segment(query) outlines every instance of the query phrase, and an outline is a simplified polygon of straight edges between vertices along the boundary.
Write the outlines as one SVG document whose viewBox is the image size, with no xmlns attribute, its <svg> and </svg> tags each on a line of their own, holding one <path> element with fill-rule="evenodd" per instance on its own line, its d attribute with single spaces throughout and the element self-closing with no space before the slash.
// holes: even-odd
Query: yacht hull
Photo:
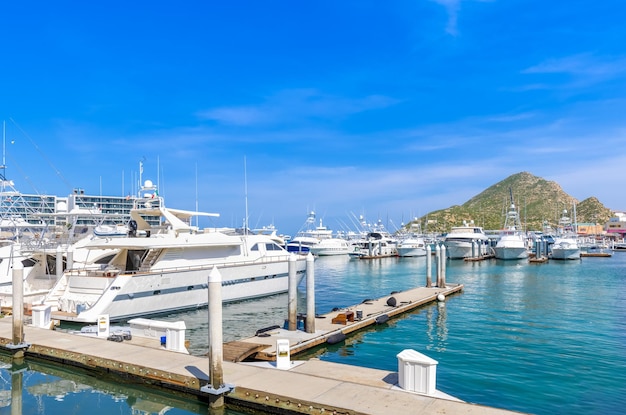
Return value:
<svg viewBox="0 0 626 415">
<path fill-rule="evenodd" d="M 69 287 L 68 293 L 57 300 L 56 311 L 52 311 L 52 318 L 61 320 L 89 323 L 95 323 L 100 315 L 108 315 L 111 321 L 118 321 L 136 317 L 175 312 L 207 306 L 208 302 L 207 279 L 213 267 L 205 267 L 200 269 L 181 271 L 123 274 L 113 277 L 79 274 L 66 274 L 62 283 Z M 225 303 L 277 294 L 288 291 L 288 260 L 279 261 L 235 264 L 218 266 L 222 279 L 222 298 Z M 304 257 L 300 257 L 294 262 L 298 284 L 305 275 L 306 263 Z"/>
<path fill-rule="evenodd" d="M 494 247 L 494 255 L 496 259 L 508 260 L 512 260 L 525 259 L 529 257 L 529 251 L 524 247 Z"/>
</svg>

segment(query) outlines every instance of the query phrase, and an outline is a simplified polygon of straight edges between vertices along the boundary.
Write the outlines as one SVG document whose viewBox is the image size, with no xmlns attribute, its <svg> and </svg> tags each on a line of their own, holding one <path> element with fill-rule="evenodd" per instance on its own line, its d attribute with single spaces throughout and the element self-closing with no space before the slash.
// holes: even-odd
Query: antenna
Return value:
<svg viewBox="0 0 626 415">
<path fill-rule="evenodd" d="M 245 204 L 245 208 L 244 229 L 244 234 L 247 235 L 248 229 L 248 201 L 247 180 L 247 171 L 246 160 L 246 156 L 244 156 L 244 182 Z"/>
<path fill-rule="evenodd" d="M 6 165 L 5 155 L 6 153 L 6 121 L 3 121 L 3 139 L 2 158 L 2 164 L 0 167 L 3 171 L 3 176 L 4 176 Z"/>
</svg>

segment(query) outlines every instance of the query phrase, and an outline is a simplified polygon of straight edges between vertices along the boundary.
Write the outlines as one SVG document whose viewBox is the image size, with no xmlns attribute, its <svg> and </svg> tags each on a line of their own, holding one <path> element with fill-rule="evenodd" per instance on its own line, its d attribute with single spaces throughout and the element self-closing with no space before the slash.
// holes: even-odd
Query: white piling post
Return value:
<svg viewBox="0 0 626 415">
<path fill-rule="evenodd" d="M 69 246 L 67 250 L 66 269 L 68 270 L 73 269 L 73 258 L 74 248 L 71 246 Z"/>
<path fill-rule="evenodd" d="M 440 287 L 445 288 L 446 284 L 445 282 L 446 280 L 446 248 L 444 244 L 441 249 L 442 262 L 441 263 L 441 282 Z"/>
<path fill-rule="evenodd" d="M 437 243 L 436 248 L 436 268 L 437 266 L 436 272 L 436 276 L 437 286 L 439 286 L 441 269 L 441 245 Z"/>
<path fill-rule="evenodd" d="M 216 266 L 214 266 L 208 277 L 208 300 L 209 322 L 209 376 L 212 388 L 218 390 L 224 386 L 223 377 L 223 343 L 222 320 L 222 276 Z M 213 407 L 220 407 L 224 406 L 224 401 L 223 396 L 219 396 L 213 404 Z"/>
<path fill-rule="evenodd" d="M 12 344 L 15 346 L 22 344 L 24 340 L 23 315 L 24 315 L 23 288 L 23 263 L 18 259 L 13 258 L 12 283 L 12 328 Z"/>
<path fill-rule="evenodd" d="M 305 331 L 308 333 L 315 333 L 315 280 L 314 263 L 314 259 L 313 255 L 309 252 L 307 256 L 306 263 L 306 285 L 307 305 L 307 309 L 305 325 Z"/>
<path fill-rule="evenodd" d="M 288 263 L 288 331 L 297 331 L 297 260 L 296 256 L 292 253 L 289 258 Z"/>
<path fill-rule="evenodd" d="M 426 287 L 431 288 L 432 286 L 432 259 L 431 257 L 432 253 L 432 249 L 429 243 L 426 248 Z"/>
<path fill-rule="evenodd" d="M 55 274 L 57 279 L 60 279 L 63 274 L 63 251 L 61 246 L 59 244 L 56 249 L 56 265 Z"/>
</svg>

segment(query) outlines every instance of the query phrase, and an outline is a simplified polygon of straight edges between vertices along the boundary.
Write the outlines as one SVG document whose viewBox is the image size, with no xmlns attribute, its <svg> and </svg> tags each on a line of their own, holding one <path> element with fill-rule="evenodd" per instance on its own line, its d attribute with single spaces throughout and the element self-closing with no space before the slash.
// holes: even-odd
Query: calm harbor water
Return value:
<svg viewBox="0 0 626 415">
<path fill-rule="evenodd" d="M 406 349 L 414 349 L 437 360 L 437 389 L 469 402 L 537 414 L 622 414 L 626 405 L 626 253 L 617 252 L 610 258 L 585 258 L 581 260 L 540 264 L 491 260 L 480 262 L 447 261 L 447 282 L 464 283 L 464 291 L 447 299 L 445 305 L 430 305 L 349 337 L 345 343 L 313 350 L 307 357 L 392 371 L 397 371 L 397 354 Z M 206 407 L 170 397 L 86 377 L 77 380 L 74 372 L 55 372 L 40 366 L 28 369 L 24 375 L 24 413 L 157 413 L 165 406 L 170 414 L 206 413 Z M 315 260 L 317 313 L 321 313 L 424 284 L 426 258 L 390 258 L 371 261 L 329 257 Z M 224 309 L 224 337 L 226 341 L 254 335 L 257 329 L 281 323 L 286 317 L 287 295 L 276 296 L 226 305 Z M 191 354 L 205 354 L 208 348 L 208 321 L 206 308 L 163 317 L 168 320 L 186 320 Z M 0 414 L 10 412 L 2 405 L 10 389 L 12 373 L 6 366 L 1 370 Z M 299 297 L 299 310 L 305 312 L 304 282 Z M 63 387 L 41 388 L 46 384 L 64 385 L 70 392 L 63 392 Z M 138 404 L 153 409 L 138 412 Z M 229 410 L 228 415 L 239 414 Z"/>
</svg>

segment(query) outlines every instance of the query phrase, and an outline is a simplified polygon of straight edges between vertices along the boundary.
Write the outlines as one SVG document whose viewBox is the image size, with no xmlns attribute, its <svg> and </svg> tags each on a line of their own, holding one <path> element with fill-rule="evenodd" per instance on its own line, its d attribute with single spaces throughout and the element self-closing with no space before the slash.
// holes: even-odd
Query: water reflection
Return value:
<svg viewBox="0 0 626 415">
<path fill-rule="evenodd" d="M 438 352 L 442 352 L 446 350 L 446 345 L 448 337 L 447 316 L 447 311 L 445 302 L 441 302 L 435 307 L 428 307 L 426 311 L 427 335 L 429 342 L 426 348 L 428 350 L 433 350 Z"/>
<path fill-rule="evenodd" d="M 0 355 L 0 409 L 10 406 L 12 415 L 59 413 L 89 413 L 93 415 L 116 413 L 123 414 L 163 414 L 167 413 L 186 414 L 208 414 L 207 405 L 194 397 L 164 390 L 150 389 L 91 376 L 76 368 L 68 370 L 64 367 L 29 361 L 21 364 L 11 363 L 11 356 Z M 226 410 L 225 414 L 230 415 L 241 414 L 231 410 Z M 5 413 L 3 409 L 0 413 Z"/>
</svg>

